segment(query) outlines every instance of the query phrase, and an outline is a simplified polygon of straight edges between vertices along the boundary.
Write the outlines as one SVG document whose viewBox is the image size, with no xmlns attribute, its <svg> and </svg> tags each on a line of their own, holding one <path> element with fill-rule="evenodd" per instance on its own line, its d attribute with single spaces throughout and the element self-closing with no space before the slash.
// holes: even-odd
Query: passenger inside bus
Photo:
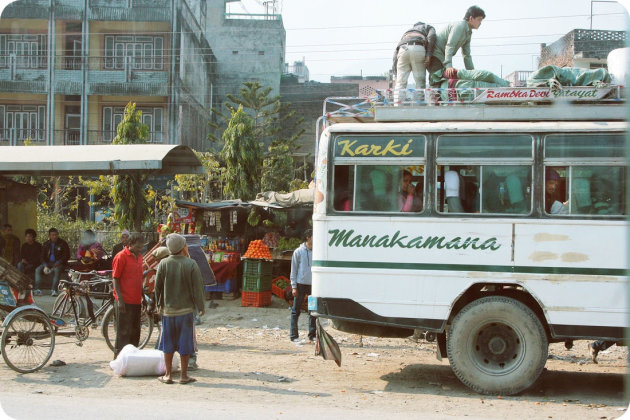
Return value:
<svg viewBox="0 0 630 420">
<path fill-rule="evenodd" d="M 460 213 L 464 212 L 461 197 L 465 196 L 464 189 L 464 182 L 459 171 L 460 167 L 453 166 L 445 173 L 444 178 L 446 202 L 448 207 L 448 212 Z"/>
<path fill-rule="evenodd" d="M 597 174 L 593 174 L 591 185 L 592 207 L 592 214 L 623 214 L 619 207 L 620 200 L 619 196 L 615 196 L 612 182 Z"/>
<path fill-rule="evenodd" d="M 565 179 L 560 176 L 558 171 L 566 171 L 566 167 L 556 167 L 558 168 L 547 167 L 545 171 L 545 209 L 548 214 L 568 214 L 569 210 L 567 205 L 566 192 L 566 184 Z"/>
<path fill-rule="evenodd" d="M 365 210 L 384 211 L 393 211 L 391 200 L 392 196 L 392 184 L 391 174 L 386 171 L 387 167 L 375 167 L 368 170 L 368 177 L 369 181 L 367 190 L 362 195 L 362 204 L 361 208 Z"/>
<path fill-rule="evenodd" d="M 446 203 L 448 208 L 448 212 L 463 213 L 479 213 L 479 167 L 450 166 L 446 172 L 444 178 Z M 462 174 L 466 171 L 471 172 L 472 176 Z"/>
<path fill-rule="evenodd" d="M 412 182 L 412 174 L 408 170 L 404 169 L 401 171 L 400 182 L 400 188 L 398 192 L 398 207 L 401 212 L 417 212 L 421 210 L 422 206 L 422 192 L 423 184 L 419 181 L 415 186 Z"/>
</svg>

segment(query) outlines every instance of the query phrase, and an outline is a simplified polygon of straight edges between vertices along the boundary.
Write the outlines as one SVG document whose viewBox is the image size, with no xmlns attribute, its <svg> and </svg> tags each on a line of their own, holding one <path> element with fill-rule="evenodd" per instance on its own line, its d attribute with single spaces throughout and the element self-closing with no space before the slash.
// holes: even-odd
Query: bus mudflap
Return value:
<svg viewBox="0 0 630 420">
<path fill-rule="evenodd" d="M 326 360 L 334 360 L 339 367 L 341 366 L 341 353 L 338 345 L 336 341 L 325 331 L 320 322 L 320 318 L 316 318 L 316 342 L 315 355 L 319 356 L 320 355 Z"/>
</svg>

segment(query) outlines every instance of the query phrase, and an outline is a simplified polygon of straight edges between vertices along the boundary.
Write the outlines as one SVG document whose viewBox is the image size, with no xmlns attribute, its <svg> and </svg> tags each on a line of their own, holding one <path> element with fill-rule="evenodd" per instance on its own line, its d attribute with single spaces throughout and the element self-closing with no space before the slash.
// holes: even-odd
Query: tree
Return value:
<svg viewBox="0 0 630 420">
<path fill-rule="evenodd" d="M 259 82 L 243 82 L 239 96 L 228 94 L 225 106 L 232 113 L 229 117 L 214 108 L 213 113 L 219 116 L 219 123 L 209 123 L 218 133 L 225 129 L 234 113 L 240 106 L 252 120 L 252 135 L 263 150 L 267 150 L 266 158 L 271 159 L 265 167 L 261 168 L 261 175 L 268 180 L 282 176 L 287 178 L 285 182 L 289 183 L 294 177 L 294 173 L 282 168 L 281 173 L 275 173 L 281 160 L 284 166 L 288 163 L 287 156 L 291 161 L 291 165 L 294 165 L 292 157 L 297 148 L 296 141 L 305 130 L 300 127 L 304 119 L 297 116 L 296 111 L 291 109 L 291 103 L 282 103 L 279 96 L 270 96 L 272 87 L 263 87 Z M 209 133 L 208 139 L 218 144 L 222 142 L 224 137 Z M 278 160 L 276 154 L 280 145 L 287 146 L 281 148 L 285 154 L 284 159 Z"/>
<path fill-rule="evenodd" d="M 263 162 L 261 186 L 263 191 L 289 192 L 290 188 L 290 184 L 294 175 L 294 168 L 293 161 L 289 152 L 289 147 L 285 144 L 270 145 L 268 149 L 268 153 Z"/>
<path fill-rule="evenodd" d="M 219 186 L 221 177 L 223 170 L 220 166 L 219 162 L 214 154 L 210 152 L 195 152 L 204 167 L 205 173 L 192 175 L 184 174 L 179 174 L 174 176 L 175 182 L 173 185 L 173 190 L 180 193 L 180 198 L 194 202 L 203 203 L 215 199 L 215 193 Z"/>
<path fill-rule="evenodd" d="M 114 204 L 114 216 L 120 227 L 138 231 L 142 230 L 143 223 L 150 218 L 150 209 L 145 193 L 146 175 L 136 174 L 115 176 L 112 190 L 112 197 Z M 113 144 L 136 144 L 145 143 L 149 136 L 149 129 L 147 125 L 142 123 L 142 112 L 136 109 L 136 104 L 129 102 L 125 108 L 123 119 L 117 128 L 117 136 L 113 139 Z"/>
<path fill-rule="evenodd" d="M 245 201 L 253 199 L 259 190 L 260 184 L 260 171 L 262 159 L 261 146 L 254 136 L 252 119 L 243 111 L 243 107 L 239 106 L 233 113 L 227 128 L 223 134 L 224 145 L 219 155 L 225 164 L 225 171 L 223 175 L 224 185 L 224 193 L 230 198 L 239 198 Z"/>
</svg>

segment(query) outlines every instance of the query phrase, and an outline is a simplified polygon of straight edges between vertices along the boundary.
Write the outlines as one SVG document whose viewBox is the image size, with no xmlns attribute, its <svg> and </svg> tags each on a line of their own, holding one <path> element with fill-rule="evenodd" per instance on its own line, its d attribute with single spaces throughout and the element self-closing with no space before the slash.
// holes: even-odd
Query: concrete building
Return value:
<svg viewBox="0 0 630 420">
<path fill-rule="evenodd" d="M 505 76 L 504 79 L 510 82 L 510 87 L 522 87 L 526 86 L 526 82 L 533 72 L 534 71 L 514 71 Z"/>
<path fill-rule="evenodd" d="M 627 36 L 625 31 L 592 30 L 582 29 L 574 29 L 558 40 L 549 45 L 541 44 L 541 52 L 540 56 L 539 67 L 547 65 L 555 65 L 561 67 L 574 67 L 590 69 L 595 68 L 606 67 L 606 61 L 608 53 L 615 49 L 625 47 Z"/>
<path fill-rule="evenodd" d="M 281 100 L 282 102 L 291 104 L 291 110 L 296 110 L 298 115 L 304 118 L 302 127 L 305 131 L 298 140 L 298 155 L 314 154 L 314 149 L 316 133 L 316 125 L 317 119 L 323 115 L 323 106 L 324 100 L 328 97 L 340 97 L 357 96 L 358 88 L 358 83 L 324 83 L 314 82 L 300 83 L 297 76 L 286 75 L 282 78 L 281 89 Z"/>
<path fill-rule="evenodd" d="M 227 94 L 238 94 L 244 81 L 257 81 L 263 86 L 272 88 L 271 95 L 278 95 L 280 91 L 280 79 L 284 69 L 285 55 L 286 35 L 281 16 L 272 9 L 260 14 L 242 13 L 228 13 L 228 5 L 239 0 L 207 0 L 206 26 L 206 37 L 217 59 L 216 72 L 217 83 L 214 89 L 214 94 L 219 104 L 223 103 Z"/>
<path fill-rule="evenodd" d="M 183 144 L 199 150 L 206 149 L 205 139 L 216 74 L 216 61 L 206 37 L 204 27 L 208 19 L 206 0 L 18 0 L 4 9 L 0 23 L 0 145 L 22 145 L 28 139 L 36 145 L 80 145 L 110 143 L 116 134 L 116 128 L 122 118 L 125 105 L 131 101 L 143 112 L 143 122 L 150 127 L 150 143 Z"/>
<path fill-rule="evenodd" d="M 305 63 L 304 57 L 302 61 L 295 61 L 293 65 L 285 64 L 283 75 L 285 74 L 289 74 L 293 75 L 297 77 L 297 83 L 305 83 L 309 81 L 310 77 L 309 70 Z"/>
<path fill-rule="evenodd" d="M 331 84 L 346 84 L 350 83 L 358 85 L 358 91 L 353 95 L 360 96 L 370 96 L 375 94 L 377 89 L 384 90 L 390 88 L 390 83 L 386 76 L 331 76 Z"/>
</svg>

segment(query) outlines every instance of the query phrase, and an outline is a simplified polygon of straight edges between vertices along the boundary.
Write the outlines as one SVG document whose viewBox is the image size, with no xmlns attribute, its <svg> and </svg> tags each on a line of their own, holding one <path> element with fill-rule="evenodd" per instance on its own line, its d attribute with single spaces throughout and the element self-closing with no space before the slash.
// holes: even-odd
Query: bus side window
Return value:
<svg viewBox="0 0 630 420">
<path fill-rule="evenodd" d="M 569 214 L 566 196 L 566 179 L 559 174 L 568 172 L 566 167 L 545 167 L 545 209 L 548 214 L 563 215 Z"/>
<path fill-rule="evenodd" d="M 571 196 L 572 203 L 571 210 L 571 214 L 589 214 L 592 209 L 592 205 L 590 180 L 588 178 L 574 177 L 571 183 L 572 187 Z"/>
<path fill-rule="evenodd" d="M 336 165 L 334 171 L 334 209 L 338 211 L 351 211 L 353 208 L 353 191 L 354 167 L 346 165 Z"/>
<path fill-rule="evenodd" d="M 590 180 L 591 188 L 590 192 L 592 201 L 591 214 L 610 215 L 621 215 L 625 214 L 624 206 L 625 200 L 625 172 L 623 168 L 617 167 L 599 167 L 592 169 L 594 173 Z"/>
</svg>

